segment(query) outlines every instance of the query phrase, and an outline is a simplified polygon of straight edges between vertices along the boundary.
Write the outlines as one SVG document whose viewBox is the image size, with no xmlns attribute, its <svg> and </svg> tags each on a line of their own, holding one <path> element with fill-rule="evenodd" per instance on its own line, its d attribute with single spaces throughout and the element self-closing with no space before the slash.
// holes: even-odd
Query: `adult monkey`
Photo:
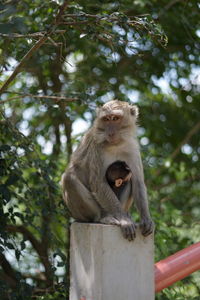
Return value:
<svg viewBox="0 0 200 300">
<path fill-rule="evenodd" d="M 141 218 L 140 226 L 144 237 L 153 232 L 153 223 L 151 219 L 148 207 L 146 188 L 144 183 L 143 168 L 140 155 L 139 147 L 136 136 L 136 122 L 138 114 L 138 108 L 125 102 L 114 100 L 105 104 L 97 110 L 97 116 L 93 125 L 84 136 L 79 146 L 73 154 L 67 170 L 65 172 L 62 177 L 63 197 L 74 219 L 85 222 L 99 222 L 105 224 L 114 224 L 121 227 L 124 237 L 130 240 L 134 240 L 136 225 L 132 220 L 128 212 L 132 204 L 134 199 Z M 131 179 L 124 189 L 119 200 L 107 182 L 105 174 L 109 165 L 118 160 L 123 161 L 128 165 L 132 173 Z"/>
</svg>

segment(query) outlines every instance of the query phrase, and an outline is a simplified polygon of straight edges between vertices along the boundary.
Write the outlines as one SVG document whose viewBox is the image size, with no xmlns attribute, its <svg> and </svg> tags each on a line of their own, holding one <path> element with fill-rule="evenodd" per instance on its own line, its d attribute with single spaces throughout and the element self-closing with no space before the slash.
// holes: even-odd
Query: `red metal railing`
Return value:
<svg viewBox="0 0 200 300">
<path fill-rule="evenodd" d="M 182 279 L 194 272 L 198 270 L 200 270 L 200 242 L 197 243 L 192 245 L 160 261 L 155 264 L 155 288 L 156 292 L 158 292 L 165 288 Z"/>
</svg>

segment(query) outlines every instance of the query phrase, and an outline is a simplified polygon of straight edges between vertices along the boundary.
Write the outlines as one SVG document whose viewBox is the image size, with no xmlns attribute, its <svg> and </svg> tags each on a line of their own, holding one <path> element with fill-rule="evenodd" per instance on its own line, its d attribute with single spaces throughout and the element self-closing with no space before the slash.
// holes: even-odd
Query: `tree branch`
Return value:
<svg viewBox="0 0 200 300">
<path fill-rule="evenodd" d="M 200 121 L 198 122 L 197 122 L 193 128 L 187 133 L 185 137 L 180 143 L 177 147 L 172 153 L 169 157 L 169 160 L 174 160 L 176 158 L 180 151 L 183 145 L 185 145 L 190 140 L 192 136 L 196 134 L 200 129 Z M 163 170 L 163 168 L 161 168 L 157 170 L 156 175 L 157 176 L 159 176 Z"/>
<path fill-rule="evenodd" d="M 0 264 L 2 268 L 2 269 L 8 278 L 10 278 L 9 282 L 11 285 L 11 286 L 15 287 L 17 285 L 16 272 L 15 272 L 6 258 L 3 254 L 4 253 L 0 253 Z"/>
<path fill-rule="evenodd" d="M 65 0 L 63 4 L 60 6 L 59 11 L 55 19 L 55 24 L 57 25 L 60 21 L 62 17 L 64 14 L 64 12 L 68 4 L 68 2 L 69 1 Z"/>
<path fill-rule="evenodd" d="M 12 278 L 10 277 L 2 270 L 1 272 L 0 270 L 0 280 L 7 283 L 11 288 L 15 288 L 17 285 L 16 281 Z M 4 292 L 7 296 L 7 291 L 4 290 Z M 1 293 L 1 297 L 3 297 L 3 296 Z M 8 298 L 6 298 L 6 299 L 10 299 Z M 3 298 L 1 298 L 3 299 L 5 299 Z"/>
<path fill-rule="evenodd" d="M 66 22 L 60 22 L 60 24 L 65 25 L 71 26 L 83 24 L 87 24 L 91 22 L 92 21 L 86 20 L 82 20 L 84 21 L 80 21 Z"/>
<path fill-rule="evenodd" d="M 15 100 L 25 97 L 29 97 L 41 99 L 49 99 L 55 101 L 57 103 L 61 101 L 66 102 L 71 102 L 76 101 L 79 99 L 77 98 L 68 98 L 64 96 L 55 96 L 41 95 L 25 94 L 18 93 L 14 92 L 10 92 L 10 93 L 19 94 L 19 96 L 12 97 L 8 99 L 4 100 L 2 100 L 1 99 L 0 104 L 2 104 Z"/>
<path fill-rule="evenodd" d="M 173 184 L 177 184 L 177 180 L 175 179 L 170 180 L 169 182 L 161 184 L 157 186 L 158 185 L 153 186 L 153 189 L 156 190 L 160 191 L 161 189 L 169 186 Z M 199 181 L 200 177 L 200 175 L 196 175 L 194 176 L 190 175 L 189 177 L 185 178 L 182 180 L 180 181 L 183 182 L 187 182 L 185 183 L 190 182 Z"/>
<path fill-rule="evenodd" d="M 177 3 L 181 1 L 182 0 L 173 0 L 167 3 L 167 4 L 163 9 L 164 13 L 165 12 L 168 10 Z"/>
<path fill-rule="evenodd" d="M 197 122 L 195 126 L 189 131 L 185 137 L 174 151 L 171 155 L 170 158 L 170 159 L 174 159 L 178 154 L 180 151 L 182 146 L 186 144 L 191 138 L 193 135 L 197 133 L 200 129 L 200 121 L 198 122 Z"/>
<path fill-rule="evenodd" d="M 39 39 L 36 43 L 26 54 L 22 59 L 13 72 L 9 78 L 8 78 L 0 89 L 0 94 L 1 94 L 5 91 L 8 86 L 13 80 L 21 70 L 27 60 L 33 55 L 35 51 L 41 47 L 47 39 L 49 34 L 46 33 L 44 36 Z"/>
<path fill-rule="evenodd" d="M 39 253 L 40 251 L 40 247 L 41 247 L 40 243 L 28 229 L 23 226 L 8 225 L 7 224 L 6 229 L 9 233 L 22 233 L 24 237 L 26 237 L 31 243 L 35 250 Z"/>
<path fill-rule="evenodd" d="M 34 275 L 30 273 L 22 274 L 22 277 L 26 279 L 29 278 L 30 278 L 37 282 L 44 282 L 46 281 L 46 277 L 44 273 L 40 272 L 41 273 L 38 273 Z"/>
<path fill-rule="evenodd" d="M 5 91 L 8 86 L 13 80 L 21 70 L 27 60 L 32 57 L 35 52 L 43 45 L 48 38 L 53 32 L 56 28 L 58 23 L 59 23 L 61 18 L 64 13 L 65 10 L 68 3 L 66 0 L 61 6 L 57 15 L 54 22 L 54 26 L 41 37 L 36 43 L 26 54 L 22 59 L 13 72 L 10 76 L 4 83 L 2 87 L 0 89 L 0 94 L 1 94 Z"/>
<path fill-rule="evenodd" d="M 24 237 L 30 241 L 33 247 L 36 251 L 38 254 L 40 259 L 44 266 L 45 270 L 45 274 L 49 285 L 51 285 L 53 281 L 52 276 L 52 272 L 51 263 L 49 262 L 48 255 L 46 247 L 47 246 L 43 244 L 35 238 L 33 234 L 26 228 L 23 226 L 7 225 L 6 230 L 11 233 L 19 233 L 23 234 Z"/>
<path fill-rule="evenodd" d="M 9 38 L 11 39 L 16 38 L 40 38 L 44 36 L 46 32 L 34 32 L 36 33 L 22 34 L 14 33 L 8 34 L 4 34 L 0 33 L 0 37 Z M 55 30 L 55 31 L 51 33 L 54 34 L 62 34 L 66 32 L 66 30 Z"/>
</svg>

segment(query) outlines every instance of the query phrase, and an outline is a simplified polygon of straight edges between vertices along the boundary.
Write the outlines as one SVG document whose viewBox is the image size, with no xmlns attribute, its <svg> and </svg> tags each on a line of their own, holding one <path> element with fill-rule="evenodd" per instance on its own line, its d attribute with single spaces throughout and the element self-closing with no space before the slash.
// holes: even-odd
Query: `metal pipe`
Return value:
<svg viewBox="0 0 200 300">
<path fill-rule="evenodd" d="M 155 288 L 156 292 L 158 292 L 165 288 L 182 279 L 194 272 L 200 269 L 200 242 L 197 243 L 192 245 L 160 261 L 155 264 Z"/>
</svg>

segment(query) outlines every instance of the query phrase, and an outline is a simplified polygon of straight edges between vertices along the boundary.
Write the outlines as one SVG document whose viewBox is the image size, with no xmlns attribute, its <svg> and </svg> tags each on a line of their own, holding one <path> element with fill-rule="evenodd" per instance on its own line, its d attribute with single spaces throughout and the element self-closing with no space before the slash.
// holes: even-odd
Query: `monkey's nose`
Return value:
<svg viewBox="0 0 200 300">
<path fill-rule="evenodd" d="M 115 135 L 115 133 L 113 132 L 111 132 L 107 135 L 111 138 L 113 138 Z"/>
</svg>

